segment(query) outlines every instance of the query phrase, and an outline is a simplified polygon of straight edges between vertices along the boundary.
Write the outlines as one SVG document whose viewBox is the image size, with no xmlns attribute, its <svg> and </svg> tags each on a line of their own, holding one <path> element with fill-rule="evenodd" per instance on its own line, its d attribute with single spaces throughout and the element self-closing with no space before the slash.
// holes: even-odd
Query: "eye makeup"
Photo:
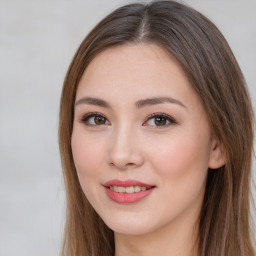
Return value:
<svg viewBox="0 0 256 256">
<path fill-rule="evenodd" d="M 163 129 L 171 125 L 177 124 L 176 120 L 170 116 L 164 113 L 154 113 L 146 117 L 146 121 L 144 122 L 143 122 L 142 126 L 155 126 L 155 128 Z M 102 113 L 96 112 L 90 112 L 82 117 L 80 120 L 84 125 L 89 126 L 96 126 L 109 125 L 111 124 L 106 117 Z"/>
<path fill-rule="evenodd" d="M 107 119 L 102 113 L 96 112 L 91 112 L 87 114 L 83 116 L 83 117 L 79 120 L 87 126 L 96 126 L 107 125 L 105 124 L 109 125 L 110 123 Z M 89 119 L 93 119 L 94 124 L 90 123 L 91 120 Z"/>
<path fill-rule="evenodd" d="M 146 120 L 148 123 L 150 119 L 154 120 L 154 124 L 155 125 L 151 124 L 152 126 L 156 126 L 156 128 L 164 128 L 174 124 L 177 124 L 176 120 L 170 116 L 164 113 L 154 113 L 150 115 L 146 118 Z M 145 126 L 145 122 L 144 121 L 143 126 Z"/>
</svg>

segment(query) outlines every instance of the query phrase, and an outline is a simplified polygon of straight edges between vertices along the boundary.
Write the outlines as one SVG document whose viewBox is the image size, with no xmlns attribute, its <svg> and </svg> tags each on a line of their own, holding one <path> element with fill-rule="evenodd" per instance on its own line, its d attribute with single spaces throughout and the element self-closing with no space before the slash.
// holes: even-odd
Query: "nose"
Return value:
<svg viewBox="0 0 256 256">
<path fill-rule="evenodd" d="M 108 154 L 108 163 L 120 170 L 125 170 L 129 168 L 134 168 L 138 167 L 142 165 L 144 161 L 143 153 L 141 149 L 140 141 L 138 137 L 134 131 L 130 129 L 122 128 L 124 129 L 120 129 L 117 131 L 113 132 L 113 137 L 112 135 Z"/>
</svg>

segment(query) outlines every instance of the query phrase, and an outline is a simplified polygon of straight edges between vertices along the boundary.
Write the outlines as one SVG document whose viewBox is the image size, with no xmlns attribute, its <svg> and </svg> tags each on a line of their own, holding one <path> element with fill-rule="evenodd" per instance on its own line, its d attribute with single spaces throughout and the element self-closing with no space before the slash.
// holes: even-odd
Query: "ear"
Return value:
<svg viewBox="0 0 256 256">
<path fill-rule="evenodd" d="M 226 161 L 226 158 L 224 150 L 222 145 L 217 139 L 213 138 L 212 141 L 210 156 L 208 166 L 208 168 L 213 169 L 217 169 L 225 165 Z"/>
</svg>

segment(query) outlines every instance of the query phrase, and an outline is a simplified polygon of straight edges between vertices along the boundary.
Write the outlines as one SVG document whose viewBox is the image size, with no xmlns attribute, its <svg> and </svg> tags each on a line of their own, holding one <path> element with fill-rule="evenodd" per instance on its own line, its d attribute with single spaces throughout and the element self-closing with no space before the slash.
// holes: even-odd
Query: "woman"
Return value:
<svg viewBox="0 0 256 256">
<path fill-rule="evenodd" d="M 254 256 L 254 250 L 250 236 L 249 217 L 249 191 L 253 142 L 253 111 L 242 73 L 226 41 L 215 25 L 197 11 L 173 1 L 157 1 L 147 4 L 130 4 L 117 9 L 100 22 L 87 36 L 76 53 L 67 73 L 63 88 L 60 110 L 59 139 L 66 188 L 67 204 L 67 216 L 62 255 L 187 255 Z"/>
</svg>

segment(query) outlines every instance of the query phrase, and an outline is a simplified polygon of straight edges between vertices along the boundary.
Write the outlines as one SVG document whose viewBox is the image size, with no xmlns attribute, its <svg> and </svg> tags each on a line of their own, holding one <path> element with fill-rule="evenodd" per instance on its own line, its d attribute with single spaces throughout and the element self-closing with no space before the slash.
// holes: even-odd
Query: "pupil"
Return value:
<svg viewBox="0 0 256 256">
<path fill-rule="evenodd" d="M 98 124 L 104 124 L 105 122 L 105 118 L 104 117 L 96 116 L 95 119 L 95 123 Z"/>
<path fill-rule="evenodd" d="M 166 123 L 166 119 L 162 117 L 156 117 L 155 120 L 155 124 L 158 126 L 167 124 Z"/>
</svg>

